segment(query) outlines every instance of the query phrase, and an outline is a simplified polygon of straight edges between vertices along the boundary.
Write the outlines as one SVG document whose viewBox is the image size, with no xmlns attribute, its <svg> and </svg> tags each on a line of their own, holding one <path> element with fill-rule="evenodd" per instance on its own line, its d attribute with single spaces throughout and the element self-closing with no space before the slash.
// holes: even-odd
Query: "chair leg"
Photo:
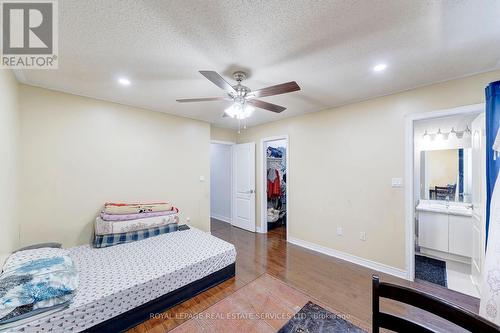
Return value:
<svg viewBox="0 0 500 333">
<path fill-rule="evenodd" d="M 380 311 L 379 304 L 379 282 L 380 284 L 379 278 L 377 275 L 373 275 L 372 278 L 372 332 L 375 333 L 379 333 L 379 315 Z"/>
</svg>

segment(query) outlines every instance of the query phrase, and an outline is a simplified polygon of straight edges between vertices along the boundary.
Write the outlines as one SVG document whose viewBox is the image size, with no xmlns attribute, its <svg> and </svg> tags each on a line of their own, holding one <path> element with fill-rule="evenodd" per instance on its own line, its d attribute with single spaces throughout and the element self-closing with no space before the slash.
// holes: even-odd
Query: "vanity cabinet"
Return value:
<svg viewBox="0 0 500 333">
<path fill-rule="evenodd" d="M 427 248 L 444 252 L 448 252 L 449 246 L 449 226 L 448 215 L 431 212 L 423 212 L 419 212 L 419 245 Z"/>
<path fill-rule="evenodd" d="M 418 213 L 419 219 L 418 223 L 419 233 L 418 240 L 419 246 L 429 249 L 470 258 L 472 255 L 472 218 L 469 216 L 463 216 L 437 212 L 419 211 Z"/>
<path fill-rule="evenodd" d="M 466 257 L 472 257 L 472 218 L 467 216 L 449 215 L 449 252 L 451 253 L 460 255 Z"/>
</svg>

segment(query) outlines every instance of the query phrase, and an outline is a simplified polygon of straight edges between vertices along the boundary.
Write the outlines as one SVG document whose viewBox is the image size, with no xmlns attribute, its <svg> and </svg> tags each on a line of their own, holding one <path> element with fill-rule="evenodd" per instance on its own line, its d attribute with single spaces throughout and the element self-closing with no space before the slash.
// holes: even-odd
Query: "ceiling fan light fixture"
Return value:
<svg viewBox="0 0 500 333">
<path fill-rule="evenodd" d="M 225 114 L 230 117 L 233 118 L 242 120 L 247 118 L 251 116 L 254 110 L 254 108 L 250 106 L 245 103 L 241 103 L 235 102 L 230 107 L 225 110 Z"/>
</svg>

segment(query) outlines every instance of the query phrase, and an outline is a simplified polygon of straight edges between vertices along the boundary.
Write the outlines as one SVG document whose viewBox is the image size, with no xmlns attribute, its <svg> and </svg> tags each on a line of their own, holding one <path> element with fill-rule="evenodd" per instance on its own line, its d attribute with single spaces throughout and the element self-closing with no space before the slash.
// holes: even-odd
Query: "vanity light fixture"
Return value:
<svg viewBox="0 0 500 333">
<path fill-rule="evenodd" d="M 472 133 L 471 130 L 468 125 L 467 125 L 465 129 L 462 131 L 457 131 L 453 126 L 450 132 L 441 131 L 440 127 L 436 133 L 429 133 L 426 128 L 425 132 L 424 130 L 423 139 L 426 141 L 437 139 L 438 140 L 447 140 L 450 138 L 454 138 L 461 139 L 464 137 L 470 137 Z"/>
</svg>

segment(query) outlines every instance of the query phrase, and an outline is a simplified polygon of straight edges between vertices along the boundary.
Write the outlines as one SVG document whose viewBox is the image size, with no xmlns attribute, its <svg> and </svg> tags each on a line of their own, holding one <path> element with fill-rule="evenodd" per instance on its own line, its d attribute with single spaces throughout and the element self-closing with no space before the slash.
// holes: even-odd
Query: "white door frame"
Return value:
<svg viewBox="0 0 500 333">
<path fill-rule="evenodd" d="M 266 145 L 268 142 L 280 140 L 286 140 L 286 152 L 285 150 L 287 180 L 286 187 L 286 239 L 289 240 L 290 218 L 289 212 L 290 202 L 289 192 L 290 184 L 290 144 L 288 135 L 281 135 L 277 136 L 267 137 L 261 139 L 260 150 L 261 161 L 260 176 L 260 188 L 261 210 L 260 214 L 261 218 L 261 226 L 258 232 L 267 233 L 267 162 L 267 149 Z"/>
<path fill-rule="evenodd" d="M 234 153 L 234 146 L 236 142 L 217 140 L 210 140 L 210 144 L 217 144 L 226 145 L 230 146 L 230 168 L 231 172 L 230 179 L 231 194 L 230 205 L 230 219 L 229 223 L 232 224 L 234 212 L 234 201 L 233 197 L 235 182 L 234 184 L 233 177 L 234 171 L 233 169 L 234 165 L 233 161 Z M 210 210 L 209 218 L 212 219 L 211 212 Z"/>
<path fill-rule="evenodd" d="M 405 188 L 405 212 L 406 254 L 406 264 L 407 280 L 413 281 L 415 273 L 415 259 L 414 255 L 415 245 L 415 217 L 414 196 L 414 123 L 419 120 L 437 118 L 485 111 L 485 103 L 476 104 L 434 111 L 410 114 L 405 117 Z"/>
</svg>

